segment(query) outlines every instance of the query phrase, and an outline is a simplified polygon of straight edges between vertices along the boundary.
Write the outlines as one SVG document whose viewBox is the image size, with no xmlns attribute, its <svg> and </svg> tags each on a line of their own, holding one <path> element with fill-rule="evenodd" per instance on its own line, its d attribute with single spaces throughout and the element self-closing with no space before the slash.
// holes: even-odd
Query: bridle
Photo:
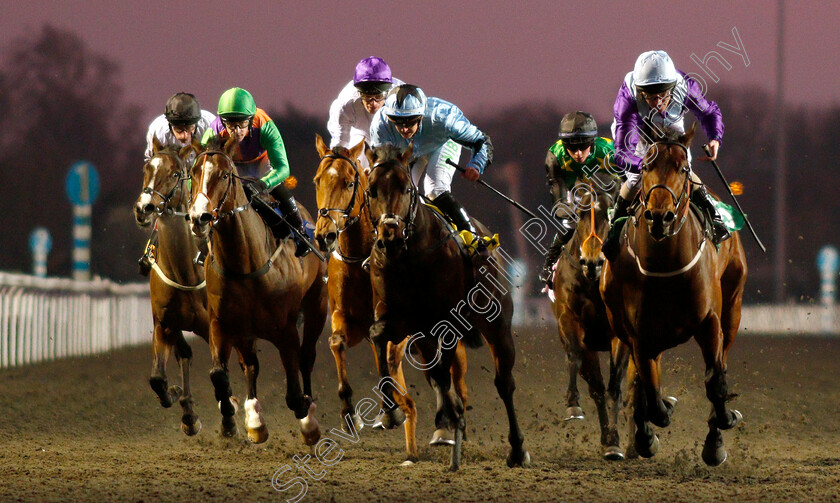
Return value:
<svg viewBox="0 0 840 503">
<path fill-rule="evenodd" d="M 398 227 L 402 224 L 402 232 L 403 246 L 406 247 L 408 239 L 413 235 L 416 227 L 414 222 L 419 206 L 419 193 L 407 168 L 401 164 L 398 165 L 406 171 L 410 185 L 409 191 L 410 201 L 407 219 L 400 215 L 393 213 L 385 213 L 377 217 L 370 215 L 374 230 L 374 234 L 378 234 L 377 228 L 380 222 L 387 223 L 396 223 Z M 375 169 L 389 162 L 396 162 L 394 161 L 385 161 L 374 164 L 371 168 L 371 173 Z M 369 189 L 365 193 L 365 199 L 369 199 Z"/>
<path fill-rule="evenodd" d="M 143 188 L 142 193 L 157 196 L 161 199 L 161 204 L 155 206 L 154 212 L 160 215 L 169 215 L 183 217 L 187 217 L 188 213 L 176 211 L 169 203 L 173 198 L 178 190 L 181 189 L 184 182 L 189 179 L 184 161 L 177 153 L 163 150 L 155 153 L 153 157 L 164 155 L 174 157 L 178 164 L 178 169 L 175 173 L 177 180 L 170 191 L 166 195 L 148 186 Z M 187 191 L 182 191 L 182 202 L 183 200 L 183 193 Z M 188 198 L 188 207 L 190 202 Z"/>
<path fill-rule="evenodd" d="M 688 202 L 690 191 L 691 182 L 690 175 L 690 168 L 687 166 L 680 170 L 684 175 L 683 189 L 680 192 L 679 197 L 667 184 L 655 184 L 645 193 L 643 192 L 640 196 L 642 207 L 646 207 L 652 192 L 657 189 L 665 190 L 670 194 L 676 213 L 680 215 L 680 219 L 675 229 L 674 229 L 664 237 L 671 237 L 679 233 L 687 217 L 689 206 Z M 652 149 L 657 145 L 678 146 L 683 149 L 688 158 L 688 148 L 680 142 L 669 140 L 654 142 L 651 146 Z M 647 170 L 650 162 L 644 162 L 642 165 L 642 171 Z"/>
<path fill-rule="evenodd" d="M 223 179 L 228 178 L 228 183 L 218 204 L 211 212 L 213 218 L 210 222 L 211 226 L 223 219 L 245 210 L 250 206 L 250 199 L 246 203 L 231 210 L 227 211 L 221 211 L 233 186 L 233 178 L 243 180 L 244 178 L 239 176 L 231 169 L 221 175 Z M 230 166 L 235 166 L 234 162 L 230 156 L 221 150 L 207 150 L 202 152 L 196 157 L 195 164 L 197 165 L 200 157 L 205 156 L 205 165 L 210 155 L 220 155 L 228 161 Z M 211 199 L 208 194 L 200 191 L 198 195 L 205 195 L 209 202 Z M 198 188 L 200 189 L 203 180 L 199 180 Z M 202 167 L 201 177 L 204 177 L 205 171 Z"/>
<path fill-rule="evenodd" d="M 367 203 L 367 197 L 363 198 L 358 214 L 355 216 L 350 215 L 355 208 L 357 194 L 360 183 L 360 178 L 359 169 L 356 162 L 348 157 L 340 154 L 332 153 L 328 153 L 321 158 L 321 162 L 325 159 L 339 159 L 346 160 L 353 167 L 354 171 L 353 192 L 349 203 L 346 208 L 320 208 L 318 211 L 319 218 L 328 218 L 335 226 L 339 235 L 350 227 L 356 224 L 360 219 L 362 213 Z M 344 217 L 344 226 L 340 227 L 336 219 L 330 214 L 333 212 L 340 212 L 340 217 Z"/>
</svg>

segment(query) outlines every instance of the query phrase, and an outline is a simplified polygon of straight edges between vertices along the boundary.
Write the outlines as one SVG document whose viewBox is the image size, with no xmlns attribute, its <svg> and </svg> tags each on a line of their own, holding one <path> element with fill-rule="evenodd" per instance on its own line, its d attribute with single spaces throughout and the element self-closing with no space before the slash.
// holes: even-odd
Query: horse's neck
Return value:
<svg viewBox="0 0 840 503">
<path fill-rule="evenodd" d="M 694 258 L 705 236 L 701 222 L 689 211 L 685 221 L 677 234 L 660 241 L 654 240 L 646 229 L 638 227 L 646 224 L 637 218 L 637 225 L 632 228 L 632 235 L 628 235 L 630 244 L 644 269 L 663 270 L 672 269 L 676 270 L 682 268 Z"/>
<path fill-rule="evenodd" d="M 247 272 L 258 269 L 264 265 L 274 251 L 274 240 L 268 228 L 253 208 L 248 209 L 228 216 L 220 220 L 213 226 L 212 241 L 212 250 L 213 260 L 219 265 L 232 271 Z"/>
<path fill-rule="evenodd" d="M 190 230 L 187 222 L 183 216 L 169 215 L 162 215 L 157 219 L 158 239 L 158 244 L 156 252 L 156 261 L 166 274 L 174 280 L 187 282 L 197 276 L 203 277 L 203 267 L 195 265 L 193 261 L 198 249 L 196 241 Z"/>
</svg>

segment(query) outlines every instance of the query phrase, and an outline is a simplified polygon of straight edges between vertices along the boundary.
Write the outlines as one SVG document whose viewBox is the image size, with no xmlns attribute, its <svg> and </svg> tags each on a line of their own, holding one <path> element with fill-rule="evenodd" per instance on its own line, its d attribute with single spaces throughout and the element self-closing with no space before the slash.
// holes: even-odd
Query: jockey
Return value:
<svg viewBox="0 0 840 503">
<path fill-rule="evenodd" d="M 249 200 L 262 193 L 269 192 L 278 202 L 287 224 L 299 232 L 301 237 L 295 236 L 296 248 L 295 256 L 302 257 L 310 251 L 310 246 L 302 239 L 306 239 L 305 228 L 294 198 L 290 191 L 283 183 L 290 175 L 290 169 L 283 140 L 273 120 L 262 109 L 257 108 L 251 93 L 241 88 L 235 87 L 224 92 L 219 100 L 217 112 L 219 117 L 214 121 L 202 140 L 203 145 L 215 134 L 224 138 L 233 137 L 238 141 L 237 153 L 233 159 L 241 176 L 258 176 L 261 168 L 269 170 L 263 177 L 255 180 L 243 179 L 243 187 Z M 282 224 L 274 215 L 261 215 L 273 229 Z"/>
<path fill-rule="evenodd" d="M 165 147 L 169 146 L 181 148 L 190 144 L 193 138 L 201 138 L 210 125 L 216 118 L 210 111 L 202 110 L 194 95 L 182 92 L 174 95 L 167 101 L 164 114 L 155 118 L 149 127 L 146 137 L 145 161 L 149 161 L 153 154 L 153 138 L 157 137 L 158 141 Z M 187 160 L 189 165 L 195 159 L 195 153 L 191 153 Z"/>
<path fill-rule="evenodd" d="M 199 103 L 193 94 L 181 92 L 173 95 L 167 100 L 164 113 L 153 120 L 148 129 L 146 137 L 146 148 L 144 154 L 144 159 L 147 163 L 152 158 L 154 150 L 153 141 L 156 137 L 162 146 L 180 148 L 190 145 L 193 138 L 201 138 L 210 125 L 216 118 L 211 112 L 201 109 Z M 140 274 L 147 276 L 152 266 L 149 252 L 157 246 L 157 233 L 156 225 L 147 244 L 145 253 L 139 260 Z M 187 167 L 191 165 L 196 156 L 195 152 L 191 152 L 186 160 Z M 201 250 L 195 259 L 196 263 L 202 263 L 204 254 Z M 198 246 L 202 250 L 206 245 L 202 243 Z"/>
<path fill-rule="evenodd" d="M 641 162 L 649 146 L 667 133 L 684 133 L 684 114 L 690 110 L 698 118 L 707 137 L 711 156 L 703 156 L 700 160 L 716 160 L 724 129 L 721 111 L 716 103 L 706 99 L 699 84 L 677 68 L 665 51 L 647 51 L 638 57 L 633 71 L 626 74 L 614 105 L 614 121 L 612 127 L 616 150 L 615 158 L 619 168 L 625 170 L 626 180 L 616 201 L 613 222 L 623 216 L 628 216 L 628 209 L 639 188 L 641 177 L 640 172 Z M 693 170 L 690 177 L 695 186 L 690 199 L 712 217 L 713 241 L 716 245 L 729 237 L 729 232 L 714 205 L 715 200 L 710 196 Z M 618 251 L 618 232 L 611 232 L 601 249 L 608 259 L 614 259 Z"/>
<path fill-rule="evenodd" d="M 539 276 L 540 281 L 546 283 L 549 288 L 554 288 L 551 279 L 554 265 L 561 253 L 565 244 L 571 239 L 577 222 L 566 213 L 557 213 L 558 203 L 574 208 L 573 194 L 569 191 L 579 179 L 591 177 L 595 172 L 605 171 L 615 176 L 617 170 L 614 164 L 614 148 L 612 140 L 597 136 L 597 123 L 589 113 L 577 111 L 564 115 L 560 124 L 559 139 L 549 148 L 545 161 L 547 183 L 552 201 L 552 213 L 558 220 L 563 230 L 555 234 Z"/>
<path fill-rule="evenodd" d="M 331 105 L 327 127 L 331 136 L 330 149 L 340 146 L 349 149 L 364 140 L 370 143 L 370 127 L 373 116 L 383 105 L 386 95 L 395 85 L 399 85 L 404 82 L 393 78 L 390 68 L 383 59 L 373 56 L 360 60 L 356 67 L 353 80 L 348 82 Z M 367 168 L 367 157 L 362 153 L 359 158 L 361 165 Z"/>
<path fill-rule="evenodd" d="M 414 185 L 419 185 L 420 179 L 425 171 L 424 191 L 427 198 L 448 216 L 459 231 L 467 230 L 478 238 L 478 234 L 467 213 L 450 191 L 450 187 L 455 168 L 446 163 L 447 158 L 456 163 L 460 156 L 461 146 L 469 148 L 473 153 L 463 177 L 473 182 L 477 181 L 493 158 L 493 148 L 489 137 L 468 121 L 460 109 L 452 103 L 433 97 L 427 98 L 421 89 L 413 85 L 404 84 L 394 88 L 388 96 L 383 107 L 378 111 L 373 120 L 370 133 L 372 147 L 388 144 L 404 149 L 413 144 L 414 161 L 410 164 Z M 476 246 L 481 255 L 487 254 L 486 245 L 483 239 L 478 239 Z"/>
</svg>

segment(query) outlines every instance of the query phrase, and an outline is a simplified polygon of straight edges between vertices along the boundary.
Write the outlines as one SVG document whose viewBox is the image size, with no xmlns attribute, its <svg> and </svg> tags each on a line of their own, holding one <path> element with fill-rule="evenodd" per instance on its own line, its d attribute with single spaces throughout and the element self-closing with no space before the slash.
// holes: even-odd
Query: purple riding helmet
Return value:
<svg viewBox="0 0 840 503">
<path fill-rule="evenodd" d="M 363 59 L 356 65 L 353 82 L 356 88 L 363 94 L 381 94 L 387 92 L 392 86 L 393 82 L 391 69 L 383 59 L 371 55 L 370 57 Z"/>
</svg>

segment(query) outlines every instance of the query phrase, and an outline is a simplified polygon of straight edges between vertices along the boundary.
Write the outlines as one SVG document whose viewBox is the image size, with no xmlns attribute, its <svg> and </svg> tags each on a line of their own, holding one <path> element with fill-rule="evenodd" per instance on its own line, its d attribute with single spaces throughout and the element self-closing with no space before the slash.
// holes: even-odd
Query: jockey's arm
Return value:
<svg viewBox="0 0 840 503">
<path fill-rule="evenodd" d="M 551 199 L 552 208 L 559 201 L 567 202 L 568 187 L 565 180 L 561 173 L 562 167 L 554 152 L 550 150 L 546 154 L 545 165 L 547 183 Z"/>
<path fill-rule="evenodd" d="M 260 145 L 265 149 L 272 168 L 261 180 L 266 184 L 269 190 L 284 182 L 290 175 L 290 169 L 283 140 L 273 120 L 268 120 L 260 129 Z"/>
<path fill-rule="evenodd" d="M 614 112 L 613 133 L 615 153 L 614 157 L 615 162 L 622 171 L 634 173 L 638 173 L 641 165 L 641 158 L 635 155 L 635 150 L 641 134 L 642 123 L 635 100 L 626 84 L 622 84 L 614 104 Z"/>
<path fill-rule="evenodd" d="M 331 149 L 337 146 L 349 147 L 351 127 L 355 124 L 352 96 L 355 96 L 355 89 L 351 82 L 344 88 L 330 106 L 327 128 L 331 138 L 329 145 Z"/>
<path fill-rule="evenodd" d="M 467 167 L 476 169 L 482 175 L 487 167 L 493 162 L 493 148 L 490 137 L 469 122 L 458 107 L 452 106 L 447 115 L 445 121 L 445 125 L 449 138 L 472 151 L 473 155 L 468 163 Z"/>
</svg>

